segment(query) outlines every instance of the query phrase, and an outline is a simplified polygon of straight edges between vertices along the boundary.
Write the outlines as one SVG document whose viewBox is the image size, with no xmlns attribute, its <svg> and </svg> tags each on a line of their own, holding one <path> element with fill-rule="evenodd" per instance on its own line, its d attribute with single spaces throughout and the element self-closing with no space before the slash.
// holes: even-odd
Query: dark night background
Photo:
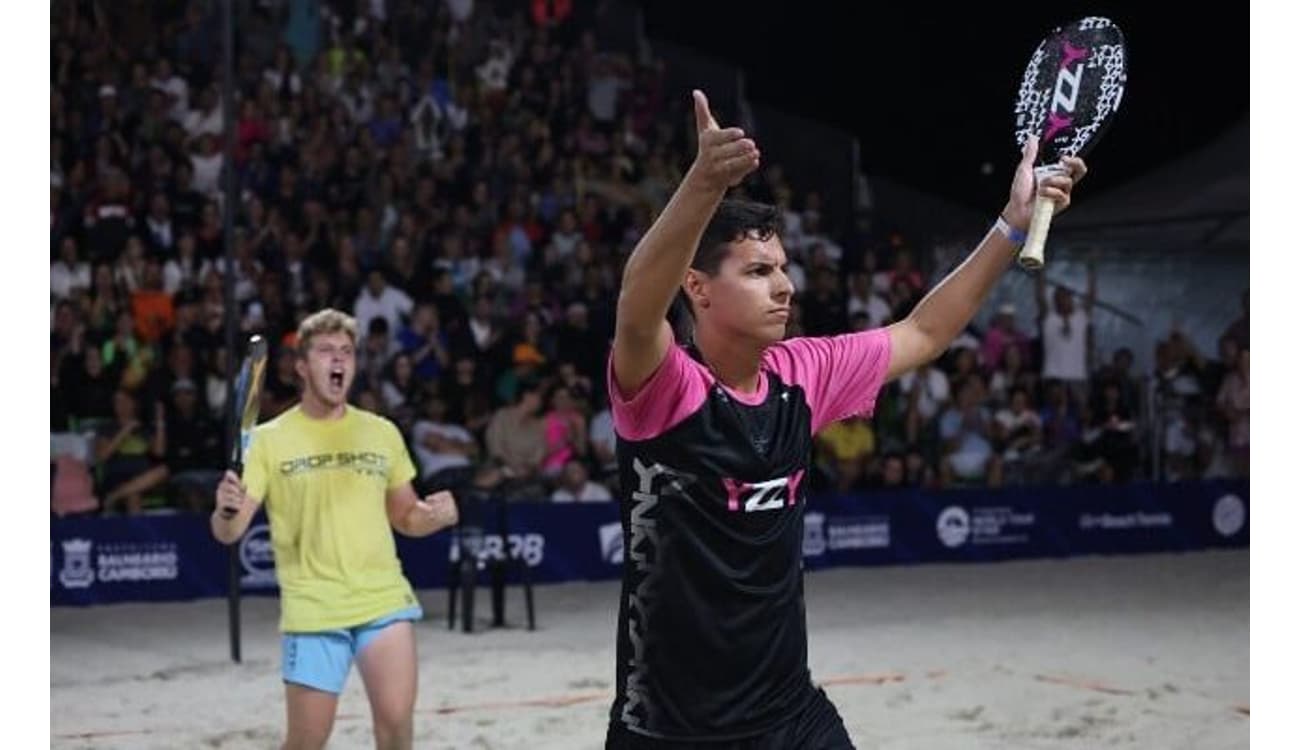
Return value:
<svg viewBox="0 0 1300 750">
<path fill-rule="evenodd" d="M 1119 184 L 1199 147 L 1247 115 L 1249 101 L 1248 14 L 1244 7 L 1228 14 L 1175 11 L 1147 4 L 1066 2 L 1010 8 L 943 7 L 936 3 L 645 2 L 646 33 L 740 65 L 747 73 L 747 92 L 753 100 L 842 127 L 860 137 L 864 171 L 936 193 L 970 206 L 985 205 L 1005 192 L 1016 155 L 1011 136 L 1011 108 L 1023 69 L 1036 44 L 1053 27 L 1087 15 L 1107 15 L 1124 30 L 1129 52 L 1129 79 L 1122 108 L 1101 143 L 1089 156 L 1091 191 Z M 994 165 L 992 175 L 980 174 L 984 162 Z"/>
</svg>

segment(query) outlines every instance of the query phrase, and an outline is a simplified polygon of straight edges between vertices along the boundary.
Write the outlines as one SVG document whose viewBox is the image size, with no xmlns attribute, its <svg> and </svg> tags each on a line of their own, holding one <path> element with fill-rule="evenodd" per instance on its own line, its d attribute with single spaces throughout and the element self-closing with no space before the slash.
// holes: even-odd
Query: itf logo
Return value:
<svg viewBox="0 0 1300 750">
<path fill-rule="evenodd" d="M 970 516 L 964 508 L 957 506 L 950 506 L 939 515 L 936 526 L 939 539 L 946 546 L 950 548 L 956 548 L 967 542 L 971 533 L 971 525 Z"/>
<path fill-rule="evenodd" d="M 624 562 L 624 538 L 621 524 L 616 522 L 600 526 L 598 530 L 601 553 L 602 558 L 607 564 L 620 565 Z"/>
</svg>

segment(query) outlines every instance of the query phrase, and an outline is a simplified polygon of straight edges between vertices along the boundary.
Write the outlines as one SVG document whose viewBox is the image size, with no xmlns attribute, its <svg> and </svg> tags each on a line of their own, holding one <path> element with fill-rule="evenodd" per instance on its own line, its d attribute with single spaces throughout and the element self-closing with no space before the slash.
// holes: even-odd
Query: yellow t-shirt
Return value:
<svg viewBox="0 0 1300 750">
<path fill-rule="evenodd" d="M 875 436 L 870 424 L 865 420 L 858 419 L 832 423 L 824 428 L 818 437 L 830 450 L 835 459 L 839 461 L 848 461 L 871 455 L 875 449 Z"/>
<path fill-rule="evenodd" d="M 417 603 L 411 587 L 402 572 L 386 509 L 386 491 L 410 481 L 416 473 L 398 429 L 383 417 L 349 406 L 343 418 L 328 420 L 311 419 L 296 406 L 275 419 L 257 427 L 246 458 L 243 479 L 251 497 L 264 500 L 269 520 L 278 581 L 281 591 L 281 631 L 310 632 L 355 626 Z"/>
</svg>

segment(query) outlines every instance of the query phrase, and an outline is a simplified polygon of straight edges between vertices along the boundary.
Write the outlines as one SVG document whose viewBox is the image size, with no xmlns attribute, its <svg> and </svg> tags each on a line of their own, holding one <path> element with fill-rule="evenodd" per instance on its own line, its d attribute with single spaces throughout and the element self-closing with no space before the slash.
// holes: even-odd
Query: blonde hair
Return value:
<svg viewBox="0 0 1300 750">
<path fill-rule="evenodd" d="M 298 327 L 296 341 L 298 351 L 301 356 L 306 354 L 312 338 L 318 335 L 325 335 L 339 333 L 347 334 L 355 347 L 358 335 L 356 321 L 352 316 L 332 308 L 325 308 L 310 315 L 302 320 Z"/>
</svg>

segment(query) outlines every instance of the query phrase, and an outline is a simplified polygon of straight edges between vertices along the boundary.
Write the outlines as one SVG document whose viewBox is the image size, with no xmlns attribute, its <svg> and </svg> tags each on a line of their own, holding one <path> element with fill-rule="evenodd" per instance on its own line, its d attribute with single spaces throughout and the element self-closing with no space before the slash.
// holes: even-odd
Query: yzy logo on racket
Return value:
<svg viewBox="0 0 1300 750">
<path fill-rule="evenodd" d="M 1049 141 L 1058 133 L 1069 128 L 1072 124 L 1084 68 L 1084 62 L 1088 56 L 1088 48 L 1075 48 L 1067 42 L 1064 46 L 1064 55 L 1059 69 L 1048 119 L 1048 127 L 1044 136 L 1044 141 Z M 1062 116 L 1062 112 L 1069 113 L 1070 116 Z M 1078 64 L 1071 68 L 1074 63 Z"/>
</svg>

